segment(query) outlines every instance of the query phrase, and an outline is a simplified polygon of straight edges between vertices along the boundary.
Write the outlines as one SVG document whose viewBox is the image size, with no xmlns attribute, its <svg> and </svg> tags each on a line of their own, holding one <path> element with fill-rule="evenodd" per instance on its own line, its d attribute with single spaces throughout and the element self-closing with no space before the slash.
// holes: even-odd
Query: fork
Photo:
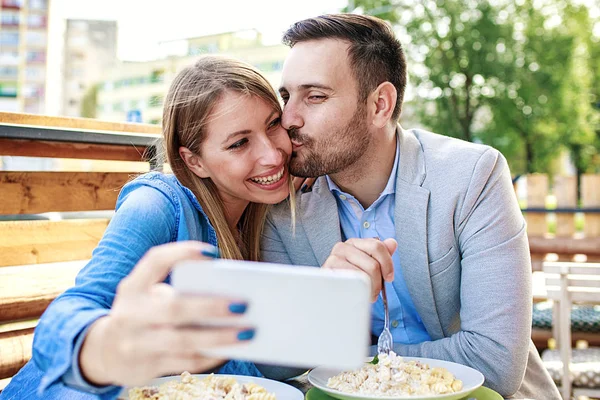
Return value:
<svg viewBox="0 0 600 400">
<path fill-rule="evenodd" d="M 389 328 L 389 313 L 387 297 L 385 283 L 385 281 L 382 277 L 382 289 L 381 293 L 384 307 L 384 328 L 378 339 L 377 348 L 379 354 L 384 353 L 388 355 L 393 348 L 393 338 L 391 332 Z"/>
</svg>

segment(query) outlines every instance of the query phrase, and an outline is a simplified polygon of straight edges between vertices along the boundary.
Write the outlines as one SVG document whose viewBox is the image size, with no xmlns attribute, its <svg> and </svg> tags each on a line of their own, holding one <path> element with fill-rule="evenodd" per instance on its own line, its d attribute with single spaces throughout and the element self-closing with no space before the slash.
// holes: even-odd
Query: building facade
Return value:
<svg viewBox="0 0 600 400">
<path fill-rule="evenodd" d="M 7 111 L 33 113 L 45 113 L 46 78 L 47 70 L 48 18 L 49 0 L 0 0 L 0 111 Z"/>
<path fill-rule="evenodd" d="M 63 79 L 62 86 L 62 104 L 58 114 L 65 116 L 80 117 L 95 117 L 95 110 L 83 109 L 83 100 L 86 95 L 93 96 L 94 86 L 99 81 L 103 79 L 105 72 L 117 63 L 117 21 L 76 20 L 67 20 L 65 33 L 62 75 Z"/>
<path fill-rule="evenodd" d="M 104 120 L 138 122 L 157 124 L 161 123 L 164 98 L 173 79 L 178 72 L 193 63 L 201 54 L 219 54 L 231 56 L 250 63 L 261 71 L 274 88 L 279 87 L 283 62 L 290 48 L 283 45 L 263 46 L 261 35 L 255 30 L 246 30 L 167 42 L 162 44 L 159 53 L 163 57 L 153 61 L 120 63 L 105 73 L 98 89 L 96 118 Z"/>
</svg>

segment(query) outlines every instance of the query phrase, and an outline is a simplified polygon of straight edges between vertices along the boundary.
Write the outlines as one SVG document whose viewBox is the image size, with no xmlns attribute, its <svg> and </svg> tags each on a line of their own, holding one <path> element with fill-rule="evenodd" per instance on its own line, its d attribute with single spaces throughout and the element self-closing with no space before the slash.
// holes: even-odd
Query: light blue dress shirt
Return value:
<svg viewBox="0 0 600 400">
<path fill-rule="evenodd" d="M 394 238 L 399 241 L 403 238 L 396 238 L 395 223 L 394 219 L 396 180 L 399 162 L 399 150 L 397 142 L 396 153 L 393 168 L 385 188 L 376 201 L 365 210 L 355 197 L 342 191 L 327 175 L 326 179 L 330 190 L 335 197 L 338 204 L 340 225 L 344 239 L 357 238 L 369 238 L 378 237 L 382 240 L 389 238 Z M 394 267 L 394 281 L 386 284 L 390 317 L 390 329 L 395 343 L 406 344 L 413 344 L 431 340 L 409 294 L 402 272 L 398 250 L 392 256 Z M 378 336 L 382 332 L 384 324 L 384 313 L 382 299 L 380 295 L 372 307 L 372 318 L 371 331 L 373 335 Z"/>
</svg>

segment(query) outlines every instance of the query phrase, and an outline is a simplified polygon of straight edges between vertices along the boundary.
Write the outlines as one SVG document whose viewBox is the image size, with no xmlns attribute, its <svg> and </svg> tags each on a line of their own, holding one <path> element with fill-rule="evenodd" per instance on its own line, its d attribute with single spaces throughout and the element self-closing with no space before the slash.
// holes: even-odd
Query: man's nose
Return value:
<svg viewBox="0 0 600 400">
<path fill-rule="evenodd" d="M 282 116 L 282 126 L 287 130 L 294 128 L 298 128 L 303 126 L 303 120 L 299 112 L 289 103 L 285 105 Z"/>
</svg>

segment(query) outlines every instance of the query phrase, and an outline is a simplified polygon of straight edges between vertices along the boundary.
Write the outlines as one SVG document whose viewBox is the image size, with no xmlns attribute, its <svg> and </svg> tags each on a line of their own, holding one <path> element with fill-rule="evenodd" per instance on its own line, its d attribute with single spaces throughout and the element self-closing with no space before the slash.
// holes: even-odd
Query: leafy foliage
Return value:
<svg viewBox="0 0 600 400">
<path fill-rule="evenodd" d="M 357 0 L 353 3 L 367 14 L 376 14 L 395 25 L 406 49 L 409 62 L 410 79 L 414 90 L 412 105 L 420 122 L 435 132 L 467 140 L 491 145 L 503 152 L 515 173 L 554 172 L 558 155 L 568 149 L 579 172 L 597 170 L 600 139 L 600 42 L 591 33 L 594 23 L 588 8 L 557 0 L 494 0 L 431 0 L 417 3 L 407 0 Z M 375 10 L 385 10 L 381 15 Z"/>
</svg>

